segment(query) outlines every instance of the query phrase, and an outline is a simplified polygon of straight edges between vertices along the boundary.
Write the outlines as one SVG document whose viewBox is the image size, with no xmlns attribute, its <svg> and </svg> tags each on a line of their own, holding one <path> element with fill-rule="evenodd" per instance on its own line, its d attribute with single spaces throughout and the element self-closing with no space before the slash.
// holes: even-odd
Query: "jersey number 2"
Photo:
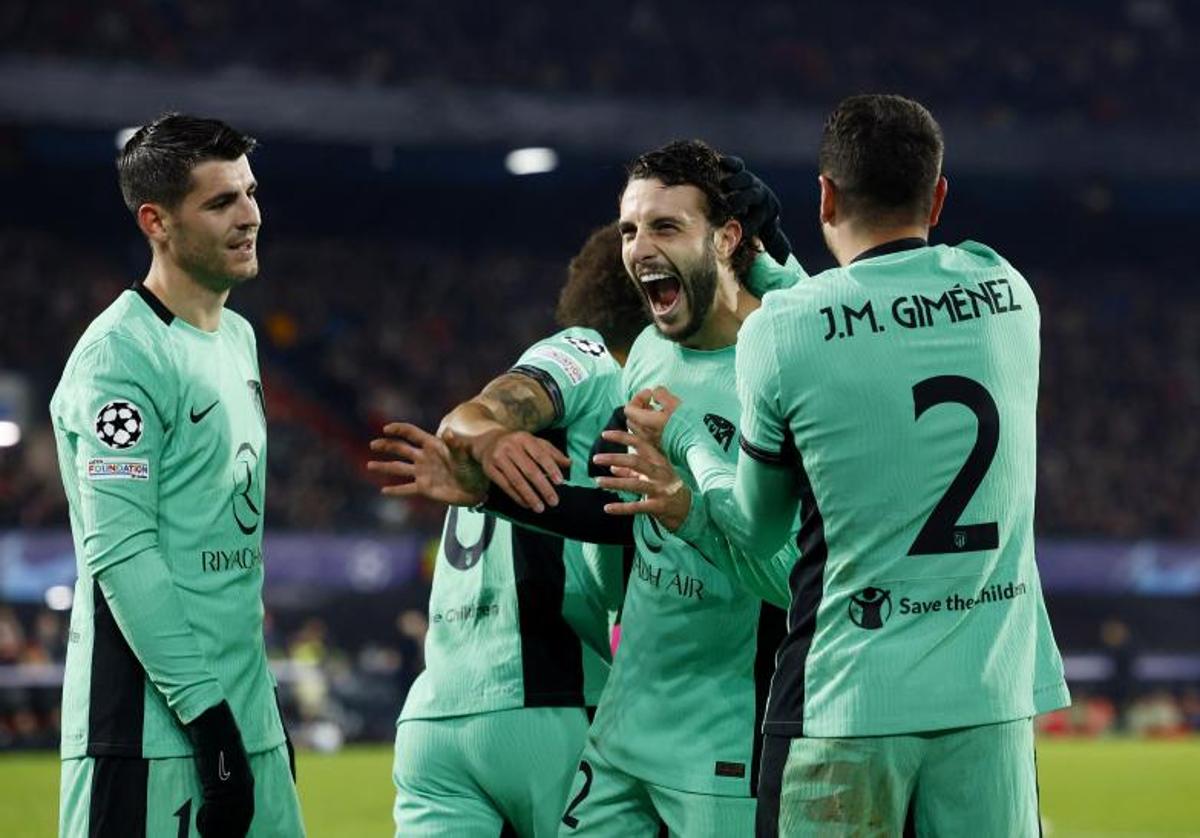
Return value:
<svg viewBox="0 0 1200 838">
<path fill-rule="evenodd" d="M 999 439 L 999 415 L 995 402 L 985 387 L 973 379 L 960 376 L 936 376 L 917 383 L 913 388 L 915 420 L 919 420 L 928 408 L 945 403 L 963 404 L 975 414 L 978 425 L 976 440 L 965 462 L 925 522 L 908 552 L 910 556 L 968 552 L 996 549 L 999 545 L 997 522 L 959 525 L 958 520 L 986 474 L 995 455 Z"/>
</svg>

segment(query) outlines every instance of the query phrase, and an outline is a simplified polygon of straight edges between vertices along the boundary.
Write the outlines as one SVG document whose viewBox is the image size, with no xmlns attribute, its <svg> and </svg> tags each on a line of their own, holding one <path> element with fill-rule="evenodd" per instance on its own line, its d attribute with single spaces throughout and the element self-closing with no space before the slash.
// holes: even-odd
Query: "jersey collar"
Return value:
<svg viewBox="0 0 1200 838">
<path fill-rule="evenodd" d="M 883 243 L 865 251 L 853 259 L 852 263 L 884 255 L 928 246 L 927 240 L 917 237 L 909 237 Z"/>
<path fill-rule="evenodd" d="M 132 284 L 131 289 L 136 292 L 164 324 L 171 325 L 174 316 L 161 300 L 145 287 L 142 280 L 137 280 Z"/>
</svg>

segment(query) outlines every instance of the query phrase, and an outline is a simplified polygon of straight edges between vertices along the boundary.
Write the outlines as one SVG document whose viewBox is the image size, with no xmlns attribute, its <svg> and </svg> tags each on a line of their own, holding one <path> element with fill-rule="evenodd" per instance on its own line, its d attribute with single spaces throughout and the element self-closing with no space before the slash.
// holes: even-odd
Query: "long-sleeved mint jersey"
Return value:
<svg viewBox="0 0 1200 838">
<path fill-rule="evenodd" d="M 449 509 L 434 571 L 425 648 L 426 668 L 413 685 L 401 713 L 400 720 L 436 718 L 535 706 L 595 706 L 605 683 L 611 659 L 609 627 L 623 595 L 623 565 L 620 547 L 587 545 L 515 526 L 489 513 L 463 508 Z M 620 400 L 620 369 L 596 331 L 572 327 L 536 343 L 522 354 L 513 371 L 536 379 L 555 404 L 556 420 L 539 435 L 553 442 L 572 458 L 569 479 L 578 484 L 595 485 L 588 475 L 588 451 Z"/>
<path fill-rule="evenodd" d="M 262 547 L 266 445 L 265 411 L 252 327 L 238 314 L 225 309 L 216 332 L 204 332 L 175 317 L 148 291 L 139 285 L 125 292 L 89 326 L 71 354 L 50 406 L 76 550 L 78 577 L 71 620 L 62 710 L 62 757 L 119 756 L 154 758 L 190 755 L 192 749 L 182 726 L 222 699 L 228 700 L 249 753 L 265 751 L 284 742 L 263 636 Z"/>
<path fill-rule="evenodd" d="M 1041 592 L 1033 541 L 1039 310 L 1032 290 L 1016 270 L 993 251 L 977 243 L 931 247 L 915 239 L 875 249 L 846 267 L 825 272 L 785 291 L 769 294 L 739 334 L 737 365 L 744 453 L 736 474 L 692 427 L 696 405 L 671 418 L 663 441 L 674 458 L 685 457 L 704 492 L 709 525 L 725 532 L 751 562 L 769 556 L 801 507 L 800 557 L 790 577 L 789 633 L 778 658 L 765 730 L 782 735 L 829 736 L 881 735 L 1000 722 L 1062 707 L 1069 699 Z"/>
</svg>

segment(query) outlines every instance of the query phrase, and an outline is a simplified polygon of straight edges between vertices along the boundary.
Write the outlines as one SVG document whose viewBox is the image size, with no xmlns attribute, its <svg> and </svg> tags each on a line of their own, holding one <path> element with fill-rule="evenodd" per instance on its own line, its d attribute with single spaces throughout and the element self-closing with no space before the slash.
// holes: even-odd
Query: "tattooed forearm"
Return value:
<svg viewBox="0 0 1200 838">
<path fill-rule="evenodd" d="M 499 377 L 488 384 L 477 398 L 478 402 L 489 409 L 497 421 L 511 429 L 533 432 L 544 429 L 555 420 L 554 404 L 543 388 L 527 376 L 515 374 L 507 374 Z"/>
</svg>

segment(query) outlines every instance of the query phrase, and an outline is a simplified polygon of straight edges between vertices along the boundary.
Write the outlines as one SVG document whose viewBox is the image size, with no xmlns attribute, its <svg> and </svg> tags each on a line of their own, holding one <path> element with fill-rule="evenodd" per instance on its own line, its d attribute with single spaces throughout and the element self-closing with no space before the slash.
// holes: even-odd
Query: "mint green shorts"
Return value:
<svg viewBox="0 0 1200 838">
<path fill-rule="evenodd" d="M 1004 723 L 904 735 L 844 738 L 810 738 L 764 737 L 757 824 L 758 838 L 782 836 L 969 836 L 973 838 L 1009 838 L 1039 835 L 1038 791 L 1032 720 L 1024 719 Z"/>
<path fill-rule="evenodd" d="M 63 760 L 61 772 L 59 838 L 129 838 L 136 835 L 157 838 L 190 838 L 198 835 L 195 822 L 203 795 L 193 757 L 146 759 L 118 757 L 85 757 Z M 287 745 L 281 745 L 274 750 L 248 755 L 254 780 L 255 811 L 248 836 L 252 838 L 296 838 L 305 834 L 297 792 L 290 769 Z"/>
<path fill-rule="evenodd" d="M 562 819 L 559 835 L 565 838 L 657 838 L 661 836 L 681 836 L 685 838 L 736 838 L 753 835 L 756 803 L 755 798 L 712 795 L 678 790 L 646 782 L 619 770 L 603 759 L 589 741 L 579 762 L 579 768 Z"/>
<path fill-rule="evenodd" d="M 583 707 L 522 708 L 438 719 L 401 721 L 397 727 L 393 773 L 396 795 L 393 813 L 397 836 L 453 836 L 457 838 L 489 838 L 513 834 L 529 838 L 556 835 L 571 781 L 575 773 L 588 728 L 588 718 Z"/>
</svg>

